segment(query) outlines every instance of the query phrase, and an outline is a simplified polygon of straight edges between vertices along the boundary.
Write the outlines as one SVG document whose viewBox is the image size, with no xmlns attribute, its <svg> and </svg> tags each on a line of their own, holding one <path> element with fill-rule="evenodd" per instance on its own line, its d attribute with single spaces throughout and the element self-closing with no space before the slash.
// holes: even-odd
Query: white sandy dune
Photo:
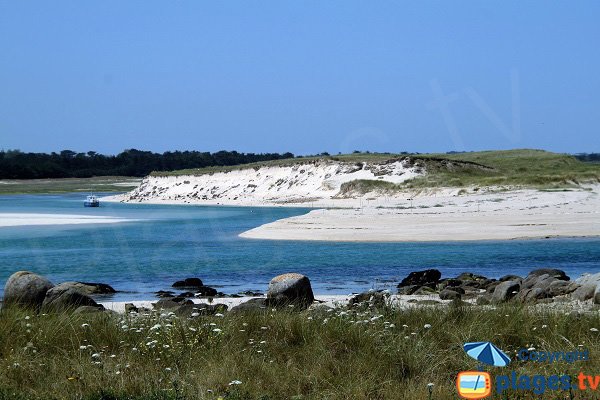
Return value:
<svg viewBox="0 0 600 400">
<path fill-rule="evenodd" d="M 90 224 L 105 224 L 132 221 L 128 219 L 101 216 L 69 215 L 65 214 L 43 214 L 21 213 L 0 213 L 0 227 L 27 226 L 54 225 Z"/>
<path fill-rule="evenodd" d="M 226 172 L 210 173 L 194 176 L 190 175 L 170 176 L 147 176 L 138 188 L 123 195 L 105 197 L 104 201 L 188 204 L 212 204 L 253 206 L 276 205 L 296 205 L 309 206 L 313 203 L 336 197 L 343 183 L 355 180 L 376 180 L 394 183 L 400 183 L 423 174 L 422 167 L 407 158 L 402 160 L 392 160 L 386 163 L 353 163 L 324 160 L 287 166 L 274 166 L 258 168 L 248 168 Z"/>
</svg>

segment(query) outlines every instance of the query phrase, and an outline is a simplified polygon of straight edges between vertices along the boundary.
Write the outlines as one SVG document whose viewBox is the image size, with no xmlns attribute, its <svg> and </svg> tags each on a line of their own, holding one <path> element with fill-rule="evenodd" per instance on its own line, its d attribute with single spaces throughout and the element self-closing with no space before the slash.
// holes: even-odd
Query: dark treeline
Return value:
<svg viewBox="0 0 600 400">
<path fill-rule="evenodd" d="M 92 151 L 85 153 L 77 153 L 69 150 L 65 150 L 58 153 L 27 153 L 16 150 L 0 151 L 0 179 L 66 178 L 71 177 L 82 178 L 96 176 L 131 176 L 142 177 L 153 171 L 163 171 L 214 166 L 225 166 L 279 159 L 294 158 L 293 154 L 288 152 L 283 154 L 273 153 L 258 154 L 250 153 L 239 153 L 235 151 L 220 151 L 215 153 L 192 151 L 179 151 L 160 153 L 130 149 L 116 155 L 103 155 Z"/>
<path fill-rule="evenodd" d="M 600 162 L 600 153 L 580 153 L 582 154 L 577 154 L 573 156 L 577 158 L 577 159 L 581 161 L 592 162 Z"/>
</svg>

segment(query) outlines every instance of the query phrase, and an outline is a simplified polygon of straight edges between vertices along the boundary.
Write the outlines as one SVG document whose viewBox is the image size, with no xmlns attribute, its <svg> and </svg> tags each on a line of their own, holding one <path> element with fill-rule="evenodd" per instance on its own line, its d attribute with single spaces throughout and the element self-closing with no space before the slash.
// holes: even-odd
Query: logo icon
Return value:
<svg viewBox="0 0 600 400">
<path fill-rule="evenodd" d="M 507 366 L 510 362 L 510 358 L 501 350 L 490 342 L 472 342 L 464 344 L 463 348 L 467 355 L 479 362 L 478 371 L 464 371 L 459 373 L 456 381 L 456 385 L 459 396 L 465 399 L 482 399 L 491 395 L 491 378 L 489 373 L 483 371 L 483 365 L 486 364 L 491 366 L 502 367 Z"/>
<path fill-rule="evenodd" d="M 489 373 L 476 371 L 464 371 L 459 373 L 456 382 L 457 389 L 459 396 L 465 399 L 482 399 L 489 396 L 491 393 L 491 379 Z"/>
</svg>

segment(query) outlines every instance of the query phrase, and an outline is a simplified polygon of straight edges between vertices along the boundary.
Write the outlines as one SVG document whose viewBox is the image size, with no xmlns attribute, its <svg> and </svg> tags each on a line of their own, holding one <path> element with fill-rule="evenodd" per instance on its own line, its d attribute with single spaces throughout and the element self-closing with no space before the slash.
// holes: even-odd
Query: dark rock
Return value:
<svg viewBox="0 0 600 400">
<path fill-rule="evenodd" d="M 488 280 L 488 278 L 484 276 L 466 272 L 462 273 L 454 279 L 459 280 L 464 282 L 467 281 L 483 281 Z"/>
<path fill-rule="evenodd" d="M 240 292 L 239 295 L 245 296 L 256 297 L 260 297 L 264 296 L 264 293 L 257 291 L 247 290 L 249 291 Z"/>
<path fill-rule="evenodd" d="M 553 269 L 539 269 L 531 272 L 528 275 L 522 282 L 520 291 L 516 298 L 523 302 L 530 302 L 567 294 L 577 290 L 577 285 L 572 285 L 568 282 L 570 278 L 561 270 Z"/>
<path fill-rule="evenodd" d="M 530 289 L 523 289 L 518 293 L 517 298 L 522 302 L 534 302 L 549 297 L 549 294 L 543 289 L 539 287 L 534 287 Z"/>
<path fill-rule="evenodd" d="M 172 286 L 172 287 L 177 288 L 199 288 L 204 286 L 203 282 L 198 278 L 187 278 L 185 279 L 180 281 L 176 281 Z"/>
<path fill-rule="evenodd" d="M 275 277 L 270 281 L 267 293 L 268 304 L 284 305 L 291 304 L 301 305 L 308 307 L 314 301 L 314 297 L 309 278 L 303 275 L 296 273 L 288 273 Z"/>
<path fill-rule="evenodd" d="M 570 280 L 570 278 L 566 275 L 564 271 L 556 269 L 546 268 L 539 268 L 541 269 L 532 270 L 528 275 L 528 277 L 539 276 L 544 275 L 548 275 L 557 279 L 562 280 Z"/>
<path fill-rule="evenodd" d="M 388 296 L 385 292 L 379 291 L 371 291 L 359 294 L 353 297 L 349 301 L 349 305 L 361 304 L 365 304 L 371 307 L 380 308 L 384 307 L 387 303 Z"/>
<path fill-rule="evenodd" d="M 589 285 L 582 285 L 574 291 L 571 295 L 573 299 L 581 301 L 586 301 L 593 298 L 596 290 L 596 287 Z"/>
<path fill-rule="evenodd" d="M 197 287 L 196 290 L 195 296 L 198 297 L 213 297 L 218 295 L 219 294 L 216 289 L 206 286 L 200 286 L 202 287 Z M 221 293 L 222 297 L 223 296 L 225 294 Z"/>
<path fill-rule="evenodd" d="M 439 301 L 435 300 L 428 299 L 426 300 L 419 300 L 413 299 L 413 301 L 408 300 L 410 301 L 408 302 L 414 302 L 414 304 L 421 305 L 437 305 L 441 304 Z"/>
<path fill-rule="evenodd" d="M 407 286 L 399 287 L 397 293 L 400 295 L 411 295 L 415 293 L 419 288 L 420 290 L 420 286 L 416 285 L 409 285 L 411 286 Z"/>
<path fill-rule="evenodd" d="M 427 269 L 429 270 L 416 271 L 412 272 L 398 284 L 398 288 L 414 285 L 421 286 L 437 285 L 441 277 L 441 272 L 436 269 Z"/>
<path fill-rule="evenodd" d="M 555 280 L 551 282 L 547 289 L 550 298 L 551 297 L 562 296 L 570 294 L 574 292 L 579 286 L 579 285 L 573 282 L 561 280 Z"/>
<path fill-rule="evenodd" d="M 423 286 L 419 288 L 412 294 L 417 295 L 432 295 L 437 293 L 435 290 L 427 286 Z"/>
<path fill-rule="evenodd" d="M 191 300 L 187 300 L 183 298 L 174 298 L 170 299 L 168 298 L 164 298 L 166 299 L 162 299 L 155 303 L 153 303 L 153 307 L 156 309 L 162 309 L 166 310 L 173 309 L 180 307 L 181 305 L 188 304 L 194 304 Z"/>
<path fill-rule="evenodd" d="M 139 311 L 139 309 L 132 303 L 126 303 L 124 307 L 125 307 L 125 313 L 128 314 L 133 312 L 134 313 L 138 313 Z"/>
<path fill-rule="evenodd" d="M 463 281 L 461 287 L 466 290 L 482 289 L 486 289 L 491 285 L 495 284 L 496 280 L 490 279 L 484 278 L 486 279 L 474 280 L 467 280 Z"/>
<path fill-rule="evenodd" d="M 224 313 L 228 310 L 228 306 L 224 304 L 184 304 L 174 310 L 174 313 L 178 316 L 184 318 L 193 318 L 199 316 L 215 315 L 217 313 Z"/>
<path fill-rule="evenodd" d="M 496 286 L 494 291 L 490 299 L 492 303 L 503 303 L 508 301 L 515 297 L 520 290 L 520 283 L 517 281 L 503 281 Z"/>
<path fill-rule="evenodd" d="M 155 293 L 157 297 L 162 298 L 164 298 L 175 297 L 175 293 L 171 291 L 162 291 L 162 290 Z"/>
<path fill-rule="evenodd" d="M 457 287 L 461 286 L 463 282 L 457 279 L 452 278 L 448 278 L 446 279 L 440 280 L 437 286 L 437 290 L 442 290 L 446 288 L 450 288 Z"/>
<path fill-rule="evenodd" d="M 101 305 L 97 306 L 99 307 L 91 306 L 81 306 L 77 307 L 74 311 L 75 314 L 89 314 L 102 312 L 106 311 L 104 307 Z"/>
<path fill-rule="evenodd" d="M 54 286 L 49 280 L 37 274 L 26 271 L 18 271 L 10 276 L 5 285 L 4 292 L 3 306 L 14 305 L 39 309 L 43 302 L 47 292 Z"/>
<path fill-rule="evenodd" d="M 497 280 L 501 282 L 509 281 L 513 281 L 520 282 L 524 279 L 519 276 L 515 275 L 508 274 L 510 275 L 505 275 Z"/>
<path fill-rule="evenodd" d="M 53 312 L 57 312 L 73 310 L 82 306 L 98 307 L 103 307 L 98 304 L 90 297 L 71 288 L 58 286 L 51 289 L 47 292 L 42 305 L 42 310 Z"/>
<path fill-rule="evenodd" d="M 108 284 L 99 283 L 79 282 L 64 282 L 57 285 L 57 287 L 64 288 L 70 288 L 88 296 L 92 295 L 96 295 L 113 294 L 117 291 Z"/>
<path fill-rule="evenodd" d="M 440 299 L 443 300 L 456 300 L 456 299 L 460 300 L 461 298 L 461 293 L 452 289 L 448 288 L 443 290 L 442 290 L 439 295 Z"/>
<path fill-rule="evenodd" d="M 486 289 L 486 293 L 490 293 L 490 294 L 494 292 L 497 286 L 504 282 L 502 281 L 498 281 L 500 280 L 490 283 L 492 284 L 487 285 Z"/>
<path fill-rule="evenodd" d="M 266 298 L 256 298 L 240 304 L 234 307 L 230 311 L 230 313 L 249 312 L 263 312 L 269 309 Z"/>
<path fill-rule="evenodd" d="M 177 295 L 177 297 L 190 298 L 195 297 L 195 294 L 192 292 L 182 292 Z"/>
</svg>

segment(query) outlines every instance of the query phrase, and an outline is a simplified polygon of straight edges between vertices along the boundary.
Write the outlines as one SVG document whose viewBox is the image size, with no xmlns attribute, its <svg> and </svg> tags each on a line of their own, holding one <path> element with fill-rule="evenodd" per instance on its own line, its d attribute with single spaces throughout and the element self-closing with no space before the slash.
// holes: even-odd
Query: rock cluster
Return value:
<svg viewBox="0 0 600 400">
<path fill-rule="evenodd" d="M 10 276 L 5 285 L 4 294 L 4 306 L 18 306 L 46 312 L 67 311 L 85 312 L 102 311 L 104 307 L 95 302 L 88 294 L 109 293 L 115 293 L 114 289 L 108 285 L 95 283 L 67 282 L 55 286 L 47 279 L 37 274 L 27 271 L 19 271 Z"/>
<path fill-rule="evenodd" d="M 466 297 L 477 298 L 477 304 L 496 304 L 511 301 L 524 303 L 549 302 L 556 298 L 560 297 L 583 301 L 594 298 L 595 303 L 600 304 L 600 273 L 583 277 L 575 281 L 571 281 L 564 271 L 556 269 L 543 268 L 533 270 L 524 278 L 514 275 L 507 275 L 498 279 L 491 279 L 484 276 L 468 273 L 463 273 L 454 278 L 441 279 L 441 272 L 434 269 L 412 272 L 398 284 L 398 294 L 438 294 L 441 300 L 458 300 Z"/>
</svg>

